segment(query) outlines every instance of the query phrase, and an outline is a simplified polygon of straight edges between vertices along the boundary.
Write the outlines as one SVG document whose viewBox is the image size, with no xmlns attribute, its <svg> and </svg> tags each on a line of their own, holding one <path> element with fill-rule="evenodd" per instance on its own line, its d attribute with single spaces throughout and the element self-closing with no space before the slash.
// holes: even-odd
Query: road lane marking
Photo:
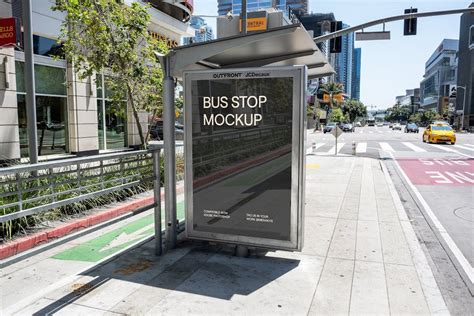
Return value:
<svg viewBox="0 0 474 316">
<path fill-rule="evenodd" d="M 402 142 L 402 144 L 408 147 L 416 152 L 426 152 L 426 150 L 415 145 L 409 142 Z"/>
<path fill-rule="evenodd" d="M 367 143 L 358 143 L 356 149 L 356 153 L 365 153 L 367 150 Z"/>
<path fill-rule="evenodd" d="M 474 145 L 472 144 L 465 144 L 466 146 L 473 147 L 474 149 Z"/>
<path fill-rule="evenodd" d="M 471 151 L 474 151 L 474 148 L 464 147 L 466 146 L 460 145 L 454 145 L 455 147 Z"/>
<path fill-rule="evenodd" d="M 474 157 L 460 152 L 449 147 L 448 146 L 450 145 L 445 145 L 429 144 L 429 145 L 442 150 L 454 153 L 470 158 L 474 158 Z"/>
<path fill-rule="evenodd" d="M 370 134 L 374 133 L 372 132 L 374 131 L 369 131 Z"/>
<path fill-rule="evenodd" d="M 315 150 L 315 151 L 319 148 L 325 145 L 327 143 L 316 143 Z M 313 150 L 312 145 L 307 149 L 306 154 L 314 153 L 313 152 Z"/>
<path fill-rule="evenodd" d="M 389 152 L 394 152 L 394 150 L 388 143 L 384 142 L 381 142 L 379 143 L 382 149 L 383 150 Z"/>
<path fill-rule="evenodd" d="M 345 144 L 346 143 L 338 143 L 337 145 L 337 152 L 339 152 Z M 326 153 L 330 154 L 335 152 L 335 148 L 336 146 L 334 146 Z"/>
<path fill-rule="evenodd" d="M 474 275 L 472 267 L 464 255 L 457 246 L 456 244 L 434 213 L 426 201 L 418 190 L 415 186 L 410 180 L 397 161 L 394 156 L 390 153 L 391 156 L 401 174 L 406 182 L 409 186 L 412 191 L 416 196 L 421 203 L 424 209 L 431 221 L 437 229 L 440 236 L 444 240 L 448 247 L 450 251 L 456 258 L 458 262 L 471 282 L 474 282 Z"/>
</svg>

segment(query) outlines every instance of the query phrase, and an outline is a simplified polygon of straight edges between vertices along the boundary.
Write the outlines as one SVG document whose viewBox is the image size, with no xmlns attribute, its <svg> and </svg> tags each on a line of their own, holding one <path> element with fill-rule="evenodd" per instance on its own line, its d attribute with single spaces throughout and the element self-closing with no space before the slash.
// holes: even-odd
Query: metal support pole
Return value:
<svg viewBox="0 0 474 316">
<path fill-rule="evenodd" d="M 463 109 L 462 116 L 461 127 L 461 131 L 463 131 L 464 127 L 464 122 L 465 108 L 466 92 L 466 87 L 464 86 L 459 86 L 456 88 L 462 88 L 463 90 Z"/>
<path fill-rule="evenodd" d="M 161 190 L 160 179 L 161 181 L 160 172 L 160 165 L 161 145 L 155 145 L 157 146 L 150 145 L 150 147 L 153 151 L 152 155 L 153 161 L 154 185 L 154 205 L 155 203 L 154 212 L 154 216 L 155 238 L 155 254 L 158 256 L 162 255 L 162 228 L 161 221 L 162 223 L 161 210 Z"/>
<path fill-rule="evenodd" d="M 24 39 L 24 46 L 25 66 L 24 70 L 25 78 L 25 84 L 26 96 L 25 96 L 27 115 L 28 145 L 30 163 L 34 164 L 38 162 L 37 126 L 35 94 L 34 64 L 33 55 L 33 45 L 32 22 L 32 15 L 31 0 L 22 0 L 23 19 Z"/>
<path fill-rule="evenodd" d="M 247 0 L 242 0 L 242 7 L 241 11 L 242 17 L 242 34 L 246 34 L 247 32 Z"/>
<path fill-rule="evenodd" d="M 336 137 L 335 142 L 335 156 L 337 156 L 337 150 L 338 152 L 337 147 L 337 138 L 339 137 L 336 136 L 335 139 Z M 336 134 L 337 136 L 337 125 L 336 127 Z"/>
<path fill-rule="evenodd" d="M 170 64 L 170 55 L 164 57 L 163 105 L 163 127 L 164 149 L 164 170 L 165 176 L 164 180 L 165 198 L 165 212 L 166 230 L 165 234 L 168 249 L 176 248 L 177 232 L 176 195 L 176 182 L 175 137 L 175 103 L 174 96 L 175 90 L 174 79 L 171 75 Z"/>
</svg>

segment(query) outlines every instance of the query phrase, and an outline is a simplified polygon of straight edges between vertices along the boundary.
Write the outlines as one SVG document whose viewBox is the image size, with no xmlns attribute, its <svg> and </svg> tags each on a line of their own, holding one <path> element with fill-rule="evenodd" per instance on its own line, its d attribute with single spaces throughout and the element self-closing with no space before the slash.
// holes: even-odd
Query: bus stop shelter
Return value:
<svg viewBox="0 0 474 316">
<path fill-rule="evenodd" d="M 297 23 L 260 32 L 256 32 L 223 38 L 201 43 L 196 43 L 174 48 L 166 55 L 157 54 L 164 72 L 163 91 L 163 122 L 165 179 L 164 183 L 165 195 L 165 236 L 168 248 L 175 248 L 178 226 L 176 210 L 176 185 L 175 136 L 174 131 L 175 113 L 174 109 L 175 81 L 182 80 L 184 71 L 195 70 L 205 70 L 233 68 L 301 65 L 307 66 L 308 80 L 332 75 L 334 70 L 316 44 L 311 36 L 300 23 Z M 161 212 L 156 212 L 155 219 L 155 237 L 158 249 L 157 253 L 161 254 Z"/>
</svg>

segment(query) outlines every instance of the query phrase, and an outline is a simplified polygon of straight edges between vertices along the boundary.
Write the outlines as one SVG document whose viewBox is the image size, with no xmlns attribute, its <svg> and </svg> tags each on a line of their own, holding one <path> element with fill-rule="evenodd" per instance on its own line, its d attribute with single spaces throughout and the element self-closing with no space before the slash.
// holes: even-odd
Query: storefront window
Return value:
<svg viewBox="0 0 474 316">
<path fill-rule="evenodd" d="M 106 86 L 106 79 L 103 83 L 103 75 L 97 75 L 96 83 L 97 87 L 97 102 L 98 124 L 99 146 L 99 150 L 110 149 L 118 149 L 127 147 L 126 130 L 126 114 L 126 103 L 125 101 L 118 104 L 113 102 L 109 99 L 110 93 Z M 104 89 L 106 93 L 102 93 Z"/>
<path fill-rule="evenodd" d="M 66 78 L 66 70 L 63 68 L 53 67 L 35 64 L 35 80 L 36 102 L 38 155 L 42 156 L 47 155 L 64 153 L 68 151 L 67 144 L 67 115 Z M 17 99 L 20 141 L 21 157 L 28 157 L 28 143 L 27 120 L 25 97 L 24 74 L 24 63 L 16 60 Z"/>
<path fill-rule="evenodd" d="M 59 154 L 67 152 L 67 97 L 43 96 L 36 96 L 37 126 L 38 156 L 44 155 Z M 18 94 L 17 98 L 18 102 L 18 111 L 21 157 L 28 157 L 28 143 L 27 120 L 25 98 L 25 94 Z"/>
</svg>

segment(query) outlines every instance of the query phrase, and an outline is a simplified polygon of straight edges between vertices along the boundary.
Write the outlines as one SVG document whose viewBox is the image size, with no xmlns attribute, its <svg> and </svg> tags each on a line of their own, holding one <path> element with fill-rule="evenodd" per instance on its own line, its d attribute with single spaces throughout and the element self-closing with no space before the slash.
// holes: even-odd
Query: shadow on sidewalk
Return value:
<svg viewBox="0 0 474 316">
<path fill-rule="evenodd" d="M 263 253 L 255 254 L 247 258 L 236 257 L 227 249 L 217 246 L 212 246 L 199 242 L 182 241 L 178 249 L 173 250 L 161 257 L 153 256 L 153 240 L 120 255 L 108 262 L 90 269 L 80 274 L 87 282 L 69 285 L 67 291 L 62 290 L 63 296 L 38 311 L 33 315 L 46 315 L 53 314 L 84 297 L 89 296 L 105 297 L 114 299 L 114 281 L 119 280 L 142 285 L 121 299 L 121 292 L 117 293 L 116 304 L 127 301 L 131 304 L 137 299 L 143 300 L 144 291 L 149 294 L 149 287 L 194 294 L 226 300 L 230 300 L 234 295 L 246 296 L 256 291 L 298 267 L 300 260 L 267 256 Z M 153 297 L 148 298 L 158 303 L 161 297 Z"/>
</svg>

